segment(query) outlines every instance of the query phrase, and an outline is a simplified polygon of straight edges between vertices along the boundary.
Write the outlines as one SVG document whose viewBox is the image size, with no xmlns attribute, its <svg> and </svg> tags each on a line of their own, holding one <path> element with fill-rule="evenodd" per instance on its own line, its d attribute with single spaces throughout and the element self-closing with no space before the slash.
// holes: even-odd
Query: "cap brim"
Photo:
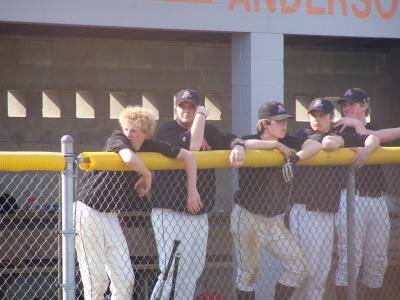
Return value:
<svg viewBox="0 0 400 300">
<path fill-rule="evenodd" d="M 288 114 L 281 114 L 279 115 L 275 115 L 277 116 L 270 117 L 270 119 L 275 120 L 293 119 L 293 116 Z"/>
<path fill-rule="evenodd" d="M 308 115 L 309 114 L 315 111 L 321 112 L 325 114 L 329 114 L 327 112 L 321 109 L 312 109 L 308 111 Z"/>
<path fill-rule="evenodd" d="M 176 105 L 179 105 L 183 103 L 184 102 L 189 102 L 195 105 L 196 106 L 198 106 L 198 104 L 194 101 L 191 99 L 181 99 L 176 101 Z"/>
<path fill-rule="evenodd" d="M 363 100 L 353 99 L 355 98 L 342 97 L 342 98 L 338 100 L 338 104 L 342 104 L 344 102 L 364 102 Z"/>
</svg>

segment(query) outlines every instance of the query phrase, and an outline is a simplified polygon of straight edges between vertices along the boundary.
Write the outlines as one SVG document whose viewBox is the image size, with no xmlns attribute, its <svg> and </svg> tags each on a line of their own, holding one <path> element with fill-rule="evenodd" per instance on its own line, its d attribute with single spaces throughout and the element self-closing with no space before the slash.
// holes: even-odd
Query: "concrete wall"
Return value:
<svg viewBox="0 0 400 300">
<path fill-rule="evenodd" d="M 231 48 L 229 43 L 154 41 L 82 38 L 64 38 L 40 36 L 18 36 L 0 35 L 0 146 L 0 150 L 60 151 L 60 137 L 68 133 L 75 138 L 75 152 L 100 150 L 106 138 L 118 124 L 116 119 L 110 119 L 110 93 L 121 99 L 121 104 L 142 104 L 143 94 L 150 99 L 160 115 L 160 123 L 173 117 L 173 94 L 181 88 L 190 87 L 197 89 L 214 101 L 222 113 L 220 121 L 213 121 L 217 126 L 230 130 L 231 123 Z M 285 44 L 284 100 L 290 111 L 295 112 L 295 98 L 300 95 L 310 99 L 323 95 L 332 96 L 341 94 L 348 86 L 358 86 L 366 89 L 371 98 L 372 120 L 383 126 L 400 126 L 398 114 L 400 110 L 400 86 L 396 83 L 400 82 L 400 48 L 345 47 L 333 46 L 303 45 Z M 17 91 L 25 96 L 27 117 L 8 117 L 8 91 Z M 61 118 L 42 118 L 42 91 L 50 91 L 58 97 Z M 95 118 L 76 118 L 76 92 L 88 93 L 92 98 Z M 304 123 L 292 124 L 292 129 L 302 127 Z"/>
<path fill-rule="evenodd" d="M 383 127 L 389 127 L 400 126 L 399 110 L 399 89 L 398 84 L 400 77 L 399 67 L 400 55 L 399 49 L 393 48 L 344 47 L 336 46 L 324 46 L 290 45 L 285 48 L 285 102 L 292 112 L 296 112 L 295 103 L 296 96 L 312 99 L 319 96 L 340 96 L 348 87 L 359 87 L 367 91 L 370 98 L 371 116 L 371 121 Z M 305 123 L 299 123 L 294 127 L 299 128 Z"/>
<path fill-rule="evenodd" d="M 69 134 L 74 137 L 76 145 L 75 152 L 101 150 L 105 139 L 118 124 L 116 119 L 110 119 L 110 92 L 124 97 L 122 104 L 142 104 L 142 95 L 147 95 L 159 112 L 161 121 L 173 118 L 173 95 L 182 88 L 191 87 L 217 101 L 216 105 L 222 109 L 221 121 L 215 121 L 218 126 L 229 127 L 231 123 L 230 98 L 230 46 L 222 43 L 201 43 L 142 41 L 103 39 L 91 39 L 20 36 L 0 36 L 0 124 L 2 129 L 0 135 L 0 150 L 35 150 L 56 151 L 60 150 L 59 141 L 62 135 Z M 62 118 L 42 118 L 42 94 L 44 90 L 57 95 Z M 81 91 L 90 96 L 93 103 L 95 119 L 76 118 L 76 93 Z M 26 117 L 8 117 L 8 91 L 17 91 L 26 101 Z"/>
<path fill-rule="evenodd" d="M 391 68 L 392 80 L 393 84 L 391 90 L 390 89 L 391 95 L 391 99 L 392 99 L 390 108 L 391 110 L 391 117 L 393 121 L 395 126 L 400 126 L 400 69 L 400 47 L 396 47 L 391 49 L 390 58 Z"/>
</svg>

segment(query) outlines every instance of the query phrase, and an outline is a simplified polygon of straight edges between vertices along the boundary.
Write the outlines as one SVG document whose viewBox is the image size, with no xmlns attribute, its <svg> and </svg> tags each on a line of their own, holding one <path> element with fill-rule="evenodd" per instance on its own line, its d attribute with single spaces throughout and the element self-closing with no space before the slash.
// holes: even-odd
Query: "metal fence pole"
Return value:
<svg viewBox="0 0 400 300">
<path fill-rule="evenodd" d="M 353 300 L 357 299 L 356 269 L 355 252 L 355 204 L 355 169 L 349 166 L 348 171 L 346 191 L 346 198 L 347 206 L 346 204 L 347 232 L 347 257 L 348 291 L 348 300 Z"/>
<path fill-rule="evenodd" d="M 75 234 L 73 228 L 73 213 L 74 191 L 74 166 L 73 143 L 73 138 L 68 135 L 62 137 L 61 142 L 62 153 L 64 154 L 66 164 L 65 169 L 62 174 L 62 226 L 61 230 L 62 236 L 62 283 L 61 285 L 63 292 L 62 300 L 74 300 L 75 284 Z"/>
</svg>

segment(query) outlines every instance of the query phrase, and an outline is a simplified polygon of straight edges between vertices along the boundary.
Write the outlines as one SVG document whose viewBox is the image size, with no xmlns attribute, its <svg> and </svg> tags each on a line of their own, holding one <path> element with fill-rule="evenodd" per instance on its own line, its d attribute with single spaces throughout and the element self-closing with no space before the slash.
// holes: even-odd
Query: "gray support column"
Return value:
<svg viewBox="0 0 400 300">
<path fill-rule="evenodd" d="M 232 35 L 232 47 L 231 51 L 232 61 L 232 131 L 240 136 L 252 132 L 254 133 L 257 120 L 257 112 L 260 105 L 268 100 L 272 100 L 283 101 L 284 75 L 284 41 L 283 34 L 251 33 L 236 33 Z"/>
<path fill-rule="evenodd" d="M 258 118 L 258 109 L 260 105 L 268 100 L 275 100 L 283 102 L 284 72 L 284 66 L 283 62 L 284 54 L 284 43 L 283 34 L 247 33 L 236 33 L 232 35 L 231 45 L 232 69 L 232 132 L 240 136 L 247 134 L 256 132 L 256 125 Z M 261 254 L 261 265 L 257 283 L 255 288 L 257 299 L 273 299 L 275 291 L 275 285 L 280 276 L 282 269 L 280 263 L 271 255 L 266 251 Z M 233 187 L 237 184 L 233 178 Z"/>
<path fill-rule="evenodd" d="M 73 138 L 67 135 L 62 137 L 61 143 L 62 149 L 65 159 L 65 168 L 62 174 L 62 211 L 61 215 L 62 219 L 61 223 L 62 243 L 62 285 L 61 283 L 62 291 L 62 300 L 71 300 L 75 299 L 75 234 L 73 226 L 73 213 L 74 191 L 74 167 L 73 144 Z"/>
</svg>

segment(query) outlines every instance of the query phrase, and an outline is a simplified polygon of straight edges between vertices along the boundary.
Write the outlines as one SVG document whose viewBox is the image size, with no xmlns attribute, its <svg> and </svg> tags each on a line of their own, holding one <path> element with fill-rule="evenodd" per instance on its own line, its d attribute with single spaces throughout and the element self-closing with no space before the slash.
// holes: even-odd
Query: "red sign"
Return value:
<svg viewBox="0 0 400 300">
<path fill-rule="evenodd" d="M 391 4 L 385 9 L 382 7 L 382 2 L 387 0 L 328 0 L 325 6 L 313 6 L 313 0 L 291 0 L 291 4 L 287 4 L 287 0 L 283 0 L 277 1 L 281 4 L 277 7 L 276 0 L 264 0 L 265 4 L 265 9 L 271 13 L 275 13 L 279 11 L 283 14 L 293 14 L 298 12 L 302 4 L 305 3 L 306 9 L 306 13 L 309 15 L 332 15 L 335 13 L 334 8 L 334 1 L 338 2 L 340 9 L 340 13 L 342 16 L 346 16 L 350 13 L 356 17 L 361 19 L 369 17 L 374 9 L 377 11 L 378 15 L 384 19 L 389 19 L 393 17 L 397 10 L 399 0 L 390 0 L 386 2 Z M 256 12 L 260 12 L 260 0 L 228 0 L 228 10 L 241 9 L 238 7 L 243 7 L 248 12 L 252 11 Z"/>
<path fill-rule="evenodd" d="M 326 4 L 322 6 L 315 6 L 312 0 L 226 0 L 228 1 L 227 5 L 228 11 L 239 10 L 244 10 L 247 12 L 259 12 L 262 10 L 267 11 L 270 13 L 293 14 L 298 13 L 301 7 L 305 5 L 305 10 L 307 15 L 320 15 L 333 16 L 334 14 L 338 14 L 344 16 L 352 15 L 359 19 L 363 19 L 367 18 L 376 11 L 379 16 L 384 19 L 390 19 L 394 17 L 398 8 L 399 0 L 326 0 Z M 162 0 L 160 1 L 200 4 L 213 4 L 213 0 Z M 335 11 L 335 6 L 334 7 L 335 2 L 339 6 L 336 10 L 340 10 L 339 12 Z M 385 6 L 381 4 L 385 2 Z"/>
</svg>

